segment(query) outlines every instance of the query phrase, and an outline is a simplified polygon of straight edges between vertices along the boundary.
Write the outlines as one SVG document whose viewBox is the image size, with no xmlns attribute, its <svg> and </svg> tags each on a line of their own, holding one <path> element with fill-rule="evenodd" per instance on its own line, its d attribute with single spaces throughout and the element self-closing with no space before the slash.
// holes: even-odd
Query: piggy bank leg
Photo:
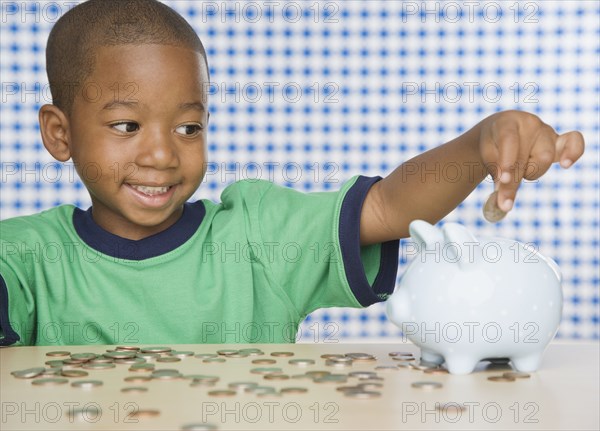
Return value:
<svg viewBox="0 0 600 431">
<path fill-rule="evenodd" d="M 441 365 L 444 361 L 444 357 L 438 354 L 428 350 L 422 349 L 421 350 L 421 360 L 438 365 Z"/>
<path fill-rule="evenodd" d="M 448 370 L 451 374 L 467 374 L 472 373 L 479 361 L 479 358 L 468 357 L 456 355 L 446 355 L 446 366 Z"/>
<path fill-rule="evenodd" d="M 527 372 L 531 372 L 536 371 L 539 367 L 541 360 L 542 354 L 537 352 L 527 355 L 528 356 L 512 357 L 510 358 L 512 363 L 514 367 L 517 371 Z"/>
</svg>

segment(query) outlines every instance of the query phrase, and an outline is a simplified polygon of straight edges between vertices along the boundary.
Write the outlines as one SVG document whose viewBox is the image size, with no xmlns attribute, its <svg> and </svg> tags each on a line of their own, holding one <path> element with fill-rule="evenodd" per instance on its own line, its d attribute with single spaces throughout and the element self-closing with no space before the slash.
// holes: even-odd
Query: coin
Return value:
<svg viewBox="0 0 600 431">
<path fill-rule="evenodd" d="M 308 389 L 303 387 L 283 387 L 285 388 L 281 388 L 280 392 L 284 394 L 297 394 L 304 393 L 308 392 Z"/>
<path fill-rule="evenodd" d="M 317 378 L 316 377 L 313 381 L 316 383 L 346 383 L 347 381 L 347 376 L 338 374 L 332 374 Z"/>
<path fill-rule="evenodd" d="M 450 402 L 446 403 L 436 403 L 436 410 L 451 413 L 452 415 L 456 415 L 463 412 L 467 410 L 467 406 L 454 402 Z"/>
<path fill-rule="evenodd" d="M 276 360 L 272 359 L 264 358 L 260 358 L 262 359 L 258 359 L 252 360 L 252 364 L 257 364 L 262 365 L 273 364 L 277 362 Z"/>
<path fill-rule="evenodd" d="M 236 395 L 236 391 L 232 390 L 213 390 L 208 392 L 208 395 L 218 397 L 227 397 L 234 396 Z"/>
<path fill-rule="evenodd" d="M 44 370 L 43 375 L 57 375 L 61 373 L 62 372 L 62 368 L 60 367 L 51 367 L 53 368 L 48 368 Z"/>
<path fill-rule="evenodd" d="M 159 410 L 151 409 L 141 409 L 139 410 L 135 410 L 131 413 L 130 413 L 128 417 L 131 418 L 137 419 L 138 418 L 148 418 L 155 417 L 161 414 Z"/>
<path fill-rule="evenodd" d="M 315 361 L 311 359 L 292 359 L 288 361 L 289 364 L 299 366 L 306 366 L 315 364 Z"/>
<path fill-rule="evenodd" d="M 117 351 L 107 352 L 103 354 L 103 356 L 108 358 L 115 359 L 130 359 L 136 357 L 137 353 L 138 352 L 132 351 L 125 350 L 121 351 Z"/>
<path fill-rule="evenodd" d="M 246 388 L 250 388 L 257 387 L 259 383 L 251 382 L 232 382 L 228 384 L 228 387 L 234 390 L 245 390 Z"/>
<path fill-rule="evenodd" d="M 263 376 L 264 379 L 269 380 L 286 380 L 290 378 L 289 375 L 277 373 L 271 373 Z"/>
<path fill-rule="evenodd" d="M 498 375 L 500 376 L 491 376 L 487 378 L 489 381 L 500 382 L 514 382 L 516 379 L 514 377 L 510 377 L 502 375 Z"/>
<path fill-rule="evenodd" d="M 155 367 L 155 365 L 154 364 L 144 363 L 139 363 L 137 364 L 133 364 L 129 369 L 129 371 L 136 372 L 144 372 L 153 371 Z"/>
<path fill-rule="evenodd" d="M 136 364 L 141 364 L 146 363 L 146 359 L 142 358 L 134 357 L 133 358 L 119 359 L 115 359 L 113 362 L 116 364 L 127 364 L 131 365 Z"/>
<path fill-rule="evenodd" d="M 226 359 L 217 357 L 213 358 L 209 358 L 203 359 L 202 363 L 221 363 L 226 362 Z"/>
<path fill-rule="evenodd" d="M 388 371 L 397 371 L 400 369 L 396 366 L 376 366 L 375 369 L 376 370 L 387 372 Z"/>
<path fill-rule="evenodd" d="M 184 357 L 193 356 L 194 354 L 194 352 L 190 351 L 172 351 L 167 353 L 168 356 L 174 356 L 182 358 Z"/>
<path fill-rule="evenodd" d="M 141 375 L 137 375 L 139 376 L 128 376 L 124 378 L 124 381 L 129 382 L 146 382 L 151 381 L 153 377 Z"/>
<path fill-rule="evenodd" d="M 102 355 L 102 357 L 98 357 L 87 362 L 88 363 L 112 363 L 115 361 L 111 358 L 103 357 Z"/>
<path fill-rule="evenodd" d="M 428 381 L 419 381 L 417 382 L 413 382 L 411 385 L 412 387 L 422 389 L 437 389 L 442 387 L 443 385 L 442 384 L 438 382 Z"/>
<path fill-rule="evenodd" d="M 381 396 L 381 392 L 374 391 L 358 390 L 348 390 L 343 392 L 345 396 L 353 398 L 362 399 L 369 399 L 376 398 Z"/>
<path fill-rule="evenodd" d="M 320 357 L 324 359 L 330 359 L 343 358 L 346 356 L 342 354 L 322 354 Z"/>
<path fill-rule="evenodd" d="M 167 363 L 179 362 L 181 361 L 180 357 L 172 356 L 168 356 L 166 357 L 161 357 L 156 359 L 156 362 Z"/>
<path fill-rule="evenodd" d="M 195 358 L 204 359 L 213 358 L 217 358 L 218 356 L 217 354 L 209 353 L 199 353 L 194 356 Z"/>
<path fill-rule="evenodd" d="M 62 370 L 61 375 L 65 377 L 73 377 L 71 378 L 78 377 L 84 377 L 89 375 L 90 374 L 85 371 L 79 370 Z"/>
<path fill-rule="evenodd" d="M 448 372 L 446 369 L 440 368 L 430 368 L 423 370 L 424 373 L 431 374 L 448 374 Z"/>
<path fill-rule="evenodd" d="M 71 386 L 74 387 L 82 388 L 86 389 L 96 387 L 103 385 L 103 382 L 99 380 L 78 380 L 71 383 Z"/>
<path fill-rule="evenodd" d="M 71 352 L 67 351 L 52 351 L 46 353 L 46 356 L 54 357 L 65 356 L 69 356 Z"/>
<path fill-rule="evenodd" d="M 183 377 L 183 375 L 177 370 L 163 369 L 165 370 L 156 370 L 152 372 L 151 376 L 155 379 L 167 380 L 176 379 Z M 138 377 L 145 377 L 143 376 L 135 376 Z"/>
<path fill-rule="evenodd" d="M 136 352 L 136 357 L 148 360 L 153 360 L 158 358 L 161 357 L 160 354 L 156 353 L 148 352 L 138 352 L 137 354 Z"/>
<path fill-rule="evenodd" d="M 68 383 L 68 379 L 64 378 L 40 378 L 42 379 L 37 379 L 30 382 L 34 385 L 41 386 L 50 386 L 63 384 Z"/>
<path fill-rule="evenodd" d="M 356 361 L 373 361 L 377 359 L 372 355 L 365 353 L 347 353 L 345 356 L 350 358 Z"/>
<path fill-rule="evenodd" d="M 277 373 L 281 373 L 282 369 L 281 368 L 273 367 L 260 367 L 258 368 L 254 368 L 250 370 L 251 373 L 256 374 L 264 374 Z"/>
<path fill-rule="evenodd" d="M 250 356 L 254 356 L 263 355 L 264 353 L 262 350 L 254 348 L 245 348 L 238 351 L 242 354 L 245 354 Z"/>
<path fill-rule="evenodd" d="M 141 348 L 141 352 L 144 353 L 163 353 L 170 352 L 172 349 L 169 347 L 165 347 L 162 346 L 158 347 L 147 347 Z"/>
<path fill-rule="evenodd" d="M 358 386 L 340 386 L 336 388 L 336 390 L 341 392 L 350 391 L 359 391 L 361 388 Z"/>
<path fill-rule="evenodd" d="M 374 382 L 370 382 L 368 383 L 359 383 L 358 386 L 360 389 L 365 390 L 375 390 L 379 388 L 383 387 L 383 385 L 382 383 Z"/>
<path fill-rule="evenodd" d="M 522 372 L 506 372 L 502 374 L 504 375 L 502 376 L 516 379 L 530 378 L 532 376 L 528 373 Z"/>
<path fill-rule="evenodd" d="M 72 418 L 79 418 L 83 420 L 87 421 L 91 418 L 97 418 L 99 419 L 102 414 L 102 410 L 100 406 L 93 403 L 89 403 L 82 408 L 78 408 L 68 409 L 68 415 Z"/>
<path fill-rule="evenodd" d="M 320 378 L 331 374 L 331 372 L 327 371 L 308 371 L 304 374 L 307 376 L 309 376 L 312 378 Z"/>
<path fill-rule="evenodd" d="M 129 387 L 125 387 L 121 389 L 121 392 L 126 393 L 136 393 L 147 392 L 148 390 L 148 388 L 147 387 L 137 386 L 131 386 Z"/>
<path fill-rule="evenodd" d="M 505 217 L 507 213 L 502 210 L 498 207 L 497 200 L 498 191 L 494 191 L 494 192 L 490 194 L 483 208 L 483 214 L 485 219 L 489 222 L 495 223 L 501 220 Z"/>
<path fill-rule="evenodd" d="M 409 357 L 413 356 L 413 353 L 409 352 L 400 352 L 397 351 L 393 352 L 389 352 L 389 356 L 391 357 L 406 356 L 404 357 L 409 356 Z"/>
<path fill-rule="evenodd" d="M 228 355 L 238 354 L 239 352 L 239 350 L 227 349 L 221 349 L 223 350 L 218 350 L 217 353 L 219 355 L 230 356 Z"/>
<path fill-rule="evenodd" d="M 285 351 L 277 351 L 271 353 L 271 356 L 278 357 L 287 357 L 294 356 L 294 354 L 293 352 Z"/>
<path fill-rule="evenodd" d="M 200 375 L 194 374 L 196 375 L 185 375 L 184 378 L 189 379 L 200 382 L 214 383 L 220 380 L 219 376 L 204 375 Z"/>
<path fill-rule="evenodd" d="M 45 372 L 45 368 L 41 367 L 34 367 L 36 368 L 31 368 L 23 370 L 11 372 L 12 375 L 17 378 L 27 379 L 36 377 Z"/>
<path fill-rule="evenodd" d="M 115 368 L 116 367 L 114 363 L 86 363 L 82 365 L 82 368 L 86 369 L 99 370 Z"/>
<path fill-rule="evenodd" d="M 132 346 L 119 346 L 114 350 L 127 350 L 136 351 L 136 352 L 140 350 L 140 347 Z"/>
<path fill-rule="evenodd" d="M 45 362 L 45 365 L 47 365 L 51 367 L 62 367 L 64 364 L 65 363 L 61 360 L 50 360 Z"/>
<path fill-rule="evenodd" d="M 372 377 L 376 377 L 378 375 L 374 372 L 368 371 L 355 371 L 348 373 L 349 378 L 350 377 L 357 377 L 360 379 L 367 379 Z"/>
<path fill-rule="evenodd" d="M 204 423 L 189 423 L 191 424 L 186 424 L 181 427 L 181 431 L 214 431 L 218 429 L 215 425 Z"/>
</svg>

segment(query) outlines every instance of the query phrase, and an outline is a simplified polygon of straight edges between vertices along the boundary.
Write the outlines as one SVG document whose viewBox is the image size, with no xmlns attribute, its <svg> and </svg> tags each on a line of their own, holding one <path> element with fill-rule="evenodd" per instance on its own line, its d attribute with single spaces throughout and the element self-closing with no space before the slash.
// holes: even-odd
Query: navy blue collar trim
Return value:
<svg viewBox="0 0 600 431">
<path fill-rule="evenodd" d="M 149 237 L 139 240 L 130 240 L 113 234 L 103 229 L 93 220 L 91 207 L 86 211 L 76 208 L 73 214 L 73 222 L 76 232 L 85 243 L 97 251 L 106 255 L 120 259 L 129 260 L 141 260 L 156 257 L 167 253 L 183 245 L 198 229 L 206 213 L 204 203 L 200 200 L 196 202 L 184 204 L 183 214 L 177 222 L 167 229 Z"/>
</svg>

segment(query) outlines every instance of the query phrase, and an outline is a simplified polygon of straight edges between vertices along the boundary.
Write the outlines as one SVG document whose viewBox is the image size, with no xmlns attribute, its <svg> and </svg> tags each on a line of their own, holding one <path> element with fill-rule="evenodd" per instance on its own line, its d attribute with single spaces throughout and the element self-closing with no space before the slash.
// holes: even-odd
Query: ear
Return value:
<svg viewBox="0 0 600 431">
<path fill-rule="evenodd" d="M 44 146 L 53 157 L 58 160 L 64 162 L 70 159 L 69 121 L 66 115 L 59 108 L 54 105 L 46 104 L 41 107 L 39 113 L 40 132 Z"/>
</svg>

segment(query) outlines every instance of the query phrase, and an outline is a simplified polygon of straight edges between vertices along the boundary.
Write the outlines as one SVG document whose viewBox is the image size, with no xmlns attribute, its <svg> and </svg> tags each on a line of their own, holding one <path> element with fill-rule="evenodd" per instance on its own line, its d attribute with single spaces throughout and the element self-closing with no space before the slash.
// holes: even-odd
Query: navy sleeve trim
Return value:
<svg viewBox="0 0 600 431">
<path fill-rule="evenodd" d="M 10 324 L 9 317 L 9 307 L 8 290 L 5 281 L 0 274 L 0 327 L 2 330 L 4 335 L 3 338 L 0 338 L 0 346 L 7 346 L 15 343 L 20 340 L 19 336 L 13 329 Z"/>
<path fill-rule="evenodd" d="M 360 250 L 360 217 L 363 204 L 367 194 L 372 185 L 383 178 L 379 177 L 368 177 L 360 176 L 347 192 L 341 207 L 339 227 L 339 238 L 344 268 L 351 289 L 356 298 L 364 307 L 386 300 L 394 290 L 398 266 L 399 240 L 388 241 L 381 244 L 381 253 L 379 270 L 372 287 L 368 282 L 361 259 Z"/>
</svg>

